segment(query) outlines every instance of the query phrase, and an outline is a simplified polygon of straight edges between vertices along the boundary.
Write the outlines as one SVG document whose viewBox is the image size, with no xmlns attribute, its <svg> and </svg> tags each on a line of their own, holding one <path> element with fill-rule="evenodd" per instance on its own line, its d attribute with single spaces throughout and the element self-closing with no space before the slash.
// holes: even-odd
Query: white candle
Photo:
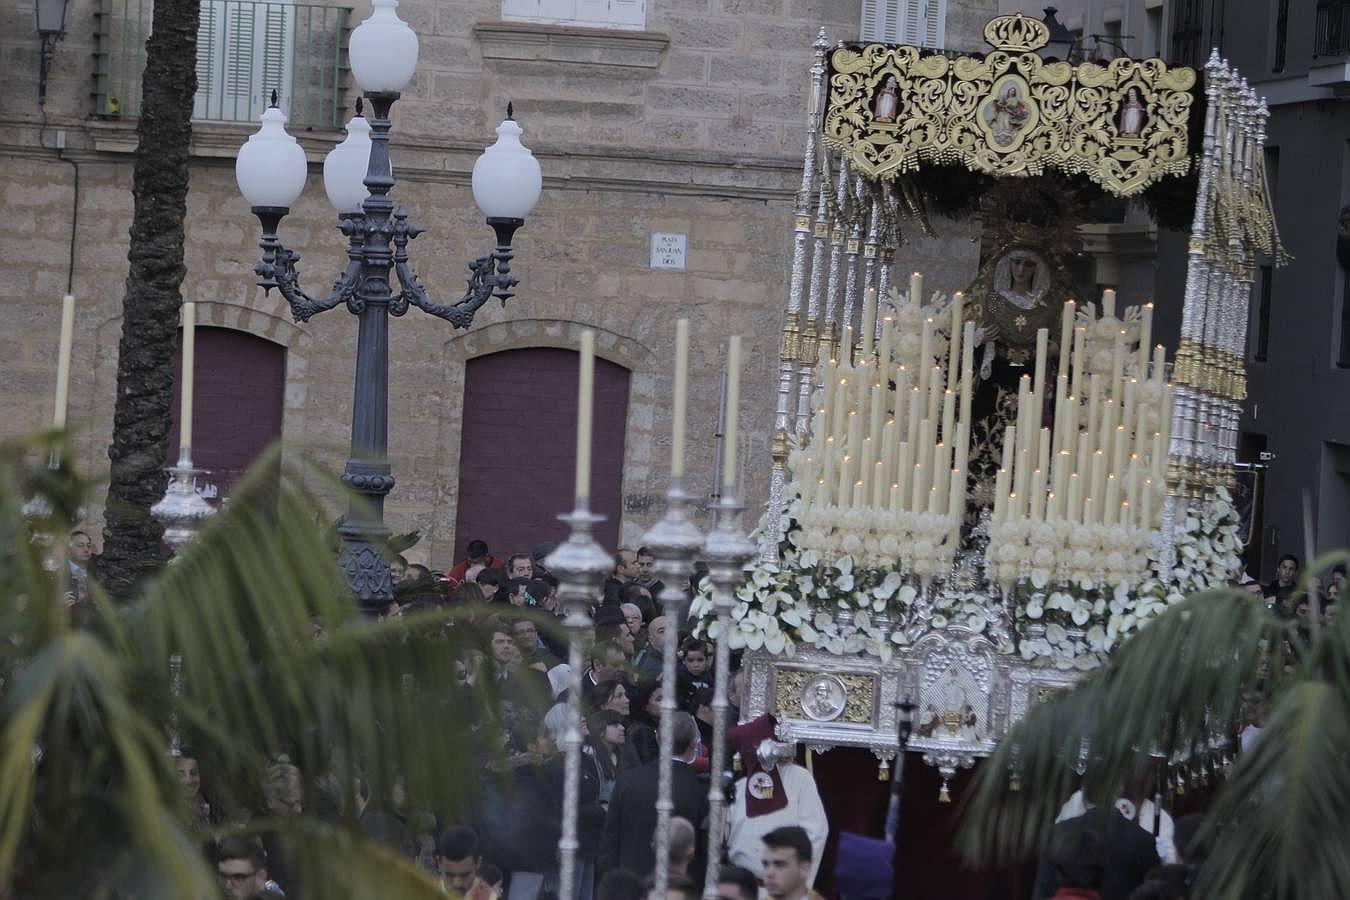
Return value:
<svg viewBox="0 0 1350 900">
<path fill-rule="evenodd" d="M 1071 347 L 1073 340 L 1073 330 L 1076 311 L 1076 302 L 1071 299 L 1065 302 L 1062 316 L 1061 331 L 1058 352 L 1058 361 L 1057 374 L 1067 376 Z"/>
<path fill-rule="evenodd" d="M 1034 374 L 1032 386 L 1033 391 L 1038 399 L 1044 397 L 1044 390 L 1048 350 L 1048 328 L 1040 328 L 1037 332 L 1034 368 Z"/>
<path fill-rule="evenodd" d="M 1074 344 L 1072 354 L 1072 369 L 1070 382 L 1070 393 L 1075 396 L 1081 396 L 1082 382 L 1086 375 L 1085 368 L 1085 360 L 1086 326 L 1078 326 L 1074 333 Z"/>
<path fill-rule="evenodd" d="M 973 391 L 973 363 L 975 322 L 965 322 L 962 344 L 962 373 L 959 420 L 966 423 L 970 420 Z"/>
<path fill-rule="evenodd" d="M 1145 480 L 1141 493 L 1141 501 L 1140 523 L 1142 528 L 1149 531 L 1154 530 L 1153 503 L 1153 482 L 1151 478 Z"/>
<path fill-rule="evenodd" d="M 898 462 L 896 483 L 898 487 L 900 499 L 902 504 L 906 496 L 905 488 L 909 485 L 909 480 L 912 476 L 913 460 L 913 444 L 907 441 L 900 443 L 898 451 L 899 457 Z"/>
<path fill-rule="evenodd" d="M 950 443 L 954 441 L 955 424 L 955 395 L 950 389 L 944 392 L 942 407 L 942 423 L 941 440 Z"/>
<path fill-rule="evenodd" d="M 723 483 L 724 493 L 731 493 L 736 484 L 737 470 L 738 419 L 741 361 L 741 336 L 733 335 L 729 340 L 726 403 L 726 417 L 724 427 L 724 460 Z"/>
<path fill-rule="evenodd" d="M 1162 344 L 1158 344 L 1154 349 L 1152 378 L 1160 385 L 1165 381 L 1165 349 Z"/>
<path fill-rule="evenodd" d="M 846 452 L 840 457 L 836 495 L 836 502 L 841 507 L 847 506 L 850 499 L 850 480 L 849 476 L 850 458 Z"/>
<path fill-rule="evenodd" d="M 927 417 L 933 421 L 935 429 L 938 425 L 938 417 L 943 389 L 942 382 L 942 370 L 940 365 L 934 365 L 930 372 L 928 399 L 926 410 Z"/>
<path fill-rule="evenodd" d="M 886 316 L 883 320 L 881 341 L 878 356 L 878 367 L 877 378 L 881 385 L 885 388 L 891 379 L 891 361 L 893 337 L 893 322 L 890 316 Z"/>
<path fill-rule="evenodd" d="M 994 499 L 995 503 L 993 517 L 994 524 L 1002 522 L 1006 516 L 1010 476 L 1007 468 L 1001 468 L 997 473 Z"/>
<path fill-rule="evenodd" d="M 1137 378 L 1142 379 L 1147 377 L 1154 307 L 1151 301 L 1142 307 L 1140 322 L 1140 331 L 1137 349 Z"/>
<path fill-rule="evenodd" d="M 929 381 L 931 377 L 931 368 L 933 364 L 931 354 L 931 345 L 933 330 L 933 318 L 925 319 L 921 332 L 920 358 L 918 362 L 919 390 L 926 396 L 929 389 Z"/>
<path fill-rule="evenodd" d="M 882 436 L 881 431 L 884 420 L 884 404 L 885 392 L 881 386 L 872 385 L 868 433 L 873 453 L 879 452 Z"/>
<path fill-rule="evenodd" d="M 862 331 L 862 352 L 864 356 L 868 356 L 872 353 L 875 334 L 875 326 L 877 306 L 877 292 L 875 287 L 868 287 L 865 294 L 861 325 Z"/>
<path fill-rule="evenodd" d="M 587 329 L 582 332 L 581 337 L 575 479 L 576 508 L 585 507 L 589 498 L 591 465 L 590 461 L 592 445 L 594 376 L 594 330 Z"/>
<path fill-rule="evenodd" d="M 1122 328 L 1116 335 L 1113 347 L 1111 379 L 1107 387 L 1108 395 L 1112 403 L 1120 404 L 1123 388 L 1123 365 L 1125 353 L 1125 342 L 1126 332 Z"/>
<path fill-rule="evenodd" d="M 677 321 L 675 378 L 672 420 L 671 478 L 682 478 L 684 473 L 684 453 L 687 399 L 689 332 L 689 320 L 681 318 Z"/>
<path fill-rule="evenodd" d="M 1097 502 L 1097 509 L 1100 510 L 1100 502 L 1103 498 L 1106 486 L 1106 460 L 1104 452 L 1099 449 L 1092 455 L 1091 470 L 1091 481 L 1089 498 Z"/>
<path fill-rule="evenodd" d="M 1093 374 L 1090 379 L 1088 413 L 1087 427 L 1086 431 L 1089 439 L 1089 448 L 1096 448 L 1094 443 L 1097 439 L 1097 432 L 1099 421 L 1101 399 L 1100 392 L 1100 378 L 1099 374 Z"/>
<path fill-rule="evenodd" d="M 963 470 L 956 468 L 950 471 L 946 514 L 954 519 L 959 523 L 964 510 L 965 488 L 965 482 L 966 476 Z"/>
<path fill-rule="evenodd" d="M 54 426 L 59 429 L 65 426 L 67 419 L 67 414 L 73 342 L 74 297 L 70 294 L 65 294 L 62 300 L 62 314 L 60 326 L 56 394 L 54 406 Z"/>
<path fill-rule="evenodd" d="M 918 272 L 914 272 L 911 276 L 910 283 L 910 302 L 917 305 L 923 305 L 924 301 L 923 294 L 923 278 L 922 274 Z"/>
<path fill-rule="evenodd" d="M 1070 474 L 1068 481 L 1068 507 L 1066 517 L 1069 522 L 1079 523 L 1083 522 L 1082 487 L 1082 480 L 1077 472 Z"/>
<path fill-rule="evenodd" d="M 880 461 L 884 464 L 881 482 L 891 481 L 891 476 L 895 462 L 898 426 L 894 420 L 888 420 L 883 427 L 882 449 Z"/>
<path fill-rule="evenodd" d="M 1042 469 L 1038 468 L 1033 471 L 1031 481 L 1030 513 L 1032 521 L 1043 521 L 1045 517 L 1045 504 L 1046 500 L 1045 481 L 1045 473 Z"/>
<path fill-rule="evenodd" d="M 954 294 L 951 304 L 951 319 L 949 329 L 949 338 L 947 378 L 946 385 L 948 389 L 955 389 L 958 377 L 958 368 L 961 358 L 962 322 L 964 306 L 964 294 L 958 291 Z"/>
<path fill-rule="evenodd" d="M 179 436 L 180 456 L 192 446 L 193 430 L 195 365 L 195 301 L 183 301 L 182 308 L 181 381 L 180 386 L 180 432 Z"/>
<path fill-rule="evenodd" d="M 1103 291 L 1102 298 L 1102 318 L 1111 318 L 1115 317 L 1116 290 L 1107 288 Z"/>
<path fill-rule="evenodd" d="M 839 377 L 831 398 L 831 416 L 830 435 L 841 441 L 844 437 L 844 418 L 848 403 L 848 377 Z"/>
</svg>

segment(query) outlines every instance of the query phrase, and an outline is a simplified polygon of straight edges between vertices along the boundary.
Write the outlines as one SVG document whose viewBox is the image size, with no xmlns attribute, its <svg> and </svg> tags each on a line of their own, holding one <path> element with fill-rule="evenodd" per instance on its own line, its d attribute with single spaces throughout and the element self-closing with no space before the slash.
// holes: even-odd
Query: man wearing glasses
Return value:
<svg viewBox="0 0 1350 900">
<path fill-rule="evenodd" d="M 217 868 L 226 896 L 235 900 L 245 900 L 258 892 L 278 897 L 284 896 L 273 882 L 268 880 L 263 849 L 257 840 L 244 837 L 230 837 L 220 842 L 217 853 Z"/>
</svg>

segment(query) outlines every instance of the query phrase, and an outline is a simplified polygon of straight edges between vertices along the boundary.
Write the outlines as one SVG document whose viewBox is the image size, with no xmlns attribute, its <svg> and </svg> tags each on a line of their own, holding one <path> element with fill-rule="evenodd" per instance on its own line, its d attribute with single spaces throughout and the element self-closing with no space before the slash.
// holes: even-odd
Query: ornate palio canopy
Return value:
<svg viewBox="0 0 1350 900">
<path fill-rule="evenodd" d="M 1020 14 L 995 18 L 985 28 L 985 38 L 995 49 L 982 57 L 925 53 L 914 47 L 878 44 L 837 46 L 828 56 L 830 75 L 823 129 L 824 142 L 847 155 L 854 169 L 870 179 L 892 178 L 925 164 L 960 164 L 991 176 L 1040 175 L 1048 169 L 1085 174 L 1107 192 L 1121 197 L 1135 195 L 1167 175 L 1185 174 L 1189 166 L 1188 125 L 1197 73 L 1191 68 L 1170 68 L 1160 60 L 1119 58 L 1106 64 L 1045 62 L 1036 51 L 1047 44 L 1049 32 L 1043 23 Z"/>
</svg>

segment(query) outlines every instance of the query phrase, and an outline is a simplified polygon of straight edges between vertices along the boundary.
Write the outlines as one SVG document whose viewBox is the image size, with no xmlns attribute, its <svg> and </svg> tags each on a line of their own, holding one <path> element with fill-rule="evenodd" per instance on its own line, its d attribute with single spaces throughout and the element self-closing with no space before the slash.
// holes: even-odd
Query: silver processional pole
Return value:
<svg viewBox="0 0 1350 900">
<path fill-rule="evenodd" d="M 676 663 L 678 652 L 679 614 L 686 600 L 685 592 L 677 585 L 690 574 L 694 557 L 703 544 L 703 535 L 690 518 L 689 509 L 691 498 L 683 489 L 683 475 L 672 475 L 668 492 L 666 515 L 644 535 L 643 541 L 655 558 L 654 568 L 664 585 L 659 597 L 666 623 L 663 659 L 659 736 L 659 769 L 656 830 L 654 848 L 656 857 L 654 896 L 665 898 L 669 882 L 669 859 L 670 825 L 673 809 L 672 789 L 673 767 L 673 723 L 676 710 Z"/>
<path fill-rule="evenodd" d="M 741 528 L 741 517 L 744 507 L 738 500 L 736 486 L 724 484 L 716 509 L 716 525 L 704 544 L 704 557 L 709 566 L 709 577 L 714 587 L 713 595 L 718 627 L 715 639 L 714 688 L 712 708 L 714 718 L 711 754 L 711 782 L 709 792 L 708 859 L 703 895 L 706 900 L 715 900 L 721 863 L 726 805 L 722 779 L 726 766 L 726 741 L 728 702 L 728 684 L 730 680 L 730 650 L 727 638 L 731 627 L 731 614 L 735 591 L 744 580 L 744 567 L 757 555 L 757 548 Z"/>
<path fill-rule="evenodd" d="M 570 537 L 547 557 L 546 565 L 559 579 L 559 597 L 565 611 L 564 626 L 568 635 L 569 694 L 567 728 L 564 739 L 565 768 L 562 829 L 558 847 L 560 863 L 558 900 L 574 900 L 576 856 L 579 846 L 577 827 L 580 787 L 583 643 L 592 625 L 591 607 L 603 578 L 613 568 L 613 559 L 593 538 L 591 531 L 604 518 L 589 511 L 587 497 L 578 497 L 575 511 L 560 518 L 571 526 Z"/>
</svg>

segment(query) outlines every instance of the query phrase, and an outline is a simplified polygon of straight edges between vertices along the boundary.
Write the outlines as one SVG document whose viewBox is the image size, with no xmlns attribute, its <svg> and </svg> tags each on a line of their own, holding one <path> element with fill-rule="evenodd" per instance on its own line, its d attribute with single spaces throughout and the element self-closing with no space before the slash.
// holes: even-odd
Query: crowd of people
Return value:
<svg viewBox="0 0 1350 900">
<path fill-rule="evenodd" d="M 455 810 L 426 811 L 398 785 L 384 797 L 372 797 L 358 785 L 356 820 L 361 833 L 427 870 L 448 895 L 475 900 L 548 900 L 560 893 L 558 847 L 562 831 L 563 755 L 573 684 L 581 695 L 583 744 L 573 896 L 580 900 L 694 900 L 701 896 L 710 852 L 725 858 L 716 887 L 720 900 L 808 900 L 831 829 L 813 775 L 797 762 L 797 747 L 776 741 L 771 715 L 740 724 L 741 674 L 736 653 L 728 674 L 727 773 L 712 773 L 714 645 L 696 636 L 687 612 L 707 568 L 697 565 L 673 587 L 682 599 L 674 613 L 665 612 L 653 557 L 645 548 L 619 550 L 591 609 L 593 628 L 582 644 L 583 669 L 573 677 L 555 577 L 547 569 L 551 543 L 498 559 L 477 539 L 468 543 L 466 557 L 444 574 L 394 558 L 395 600 L 386 615 L 398 617 L 429 606 L 470 607 L 478 643 L 455 660 L 455 678 L 464 695 L 479 697 L 463 726 L 495 743 L 463 782 L 475 795 Z M 1189 843 L 1194 828 L 1122 799 L 1116 814 L 1091 808 L 1076 794 L 1064 807 L 1041 861 L 1034 899 L 1091 897 L 1106 900 L 1156 900 L 1187 897 L 1198 859 Z M 215 841 L 212 850 L 224 893 L 233 898 L 306 897 L 281 841 L 264 833 Z M 676 692 L 671 728 L 673 813 L 668 844 L 669 898 L 653 898 L 664 659 L 670 629 L 677 631 Z M 267 813 L 282 815 L 316 805 L 297 766 L 281 756 L 268 768 L 260 788 Z M 1302 619 L 1312 616 L 1308 596 L 1297 590 L 1298 560 L 1284 557 L 1274 583 L 1254 587 L 1277 614 Z M 186 746 L 176 760 L 180 780 L 203 830 L 223 821 L 222 811 L 203 795 L 200 758 Z M 1323 620 L 1334 616 L 1345 572 L 1342 567 L 1324 585 L 1314 584 Z M 709 834 L 709 787 L 715 779 L 727 797 L 727 823 L 721 834 Z M 71 540 L 72 582 L 81 583 L 93 550 L 88 535 L 78 531 Z"/>
<path fill-rule="evenodd" d="M 654 557 L 644 549 L 620 549 L 592 607 L 592 631 L 583 642 L 583 670 L 573 677 L 556 580 L 545 563 L 554 544 L 498 559 L 481 540 L 468 543 L 466 557 L 444 574 L 396 557 L 391 565 L 396 595 L 385 616 L 401 618 L 433 605 L 465 609 L 476 640 L 453 663 L 460 696 L 471 698 L 463 731 L 475 747 L 476 769 L 460 781 L 466 796 L 456 810 L 426 811 L 397 783 L 387 797 L 372 797 L 367 786 L 357 785 L 357 826 L 363 834 L 427 870 L 448 894 L 475 900 L 548 900 L 560 893 L 558 845 L 562 830 L 563 754 L 573 684 L 581 697 L 583 746 L 573 896 L 580 900 L 648 900 L 657 866 L 655 833 L 666 639 L 670 629 L 677 630 L 676 692 L 671 730 L 674 809 L 670 829 L 668 865 L 670 900 L 697 900 L 707 872 L 713 719 L 713 645 L 694 636 L 687 611 L 707 568 L 696 565 L 676 587 L 682 600 L 673 616 L 660 606 L 664 586 L 653 574 Z M 733 729 L 739 717 L 739 671 L 732 671 L 727 727 L 738 774 L 763 776 L 779 787 L 778 801 L 767 808 L 741 790 L 740 809 L 729 812 L 733 864 L 720 867 L 717 889 L 723 900 L 757 900 L 764 893 L 779 900 L 805 900 L 828 833 L 823 806 L 806 771 L 794 772 L 792 747 L 774 742 L 771 718 Z M 283 840 L 265 833 L 215 842 L 212 850 L 225 894 L 232 898 L 306 897 Z M 322 806 L 325 797 L 305 797 L 307 783 L 296 765 L 281 756 L 267 769 L 261 787 L 263 814 L 283 815 Z M 185 746 L 176 761 L 181 782 L 203 830 L 229 816 L 204 796 L 201 767 L 206 763 Z M 73 537 L 73 566 L 87 561 L 83 534 Z M 737 796 L 728 778 L 726 796 Z"/>
</svg>

